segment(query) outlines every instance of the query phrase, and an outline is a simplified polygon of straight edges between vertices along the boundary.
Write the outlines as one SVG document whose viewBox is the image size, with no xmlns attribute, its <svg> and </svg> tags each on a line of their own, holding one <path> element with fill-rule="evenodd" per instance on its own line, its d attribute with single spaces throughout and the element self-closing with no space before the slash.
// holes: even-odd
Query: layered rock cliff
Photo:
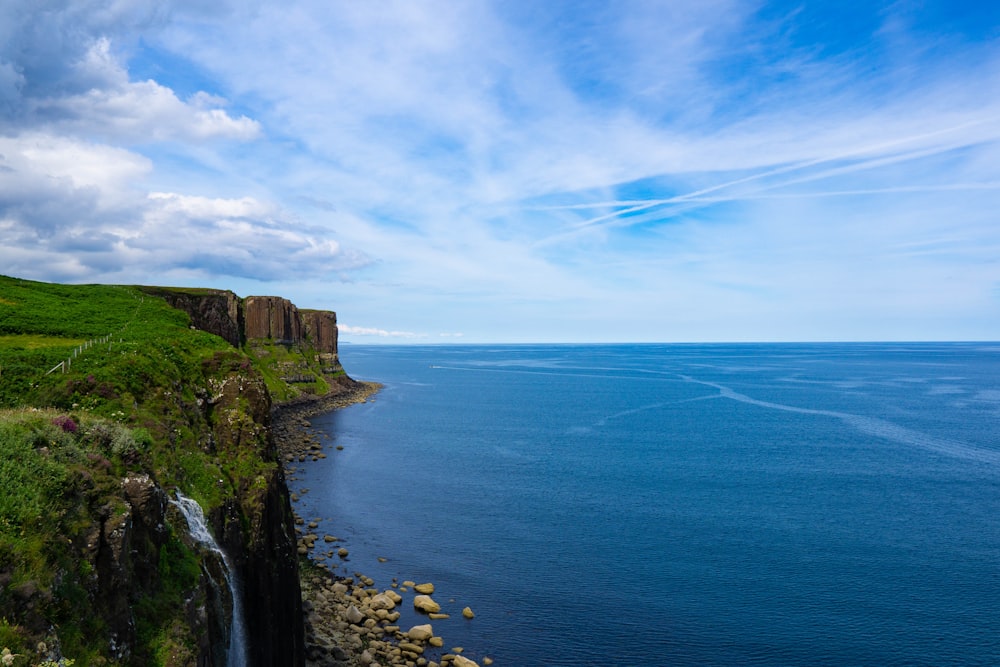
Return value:
<svg viewBox="0 0 1000 667">
<path fill-rule="evenodd" d="M 336 313 L 332 311 L 299 308 L 286 298 L 274 296 L 249 296 L 244 299 L 227 290 L 188 290 L 152 287 L 143 287 L 145 292 L 164 299 L 172 306 L 187 313 L 195 328 L 220 336 L 236 348 L 250 340 L 268 340 L 281 345 L 307 346 L 319 354 L 336 356 L 338 352 L 338 334 Z"/>
<path fill-rule="evenodd" d="M 304 323 L 304 331 L 306 337 L 320 354 L 332 354 L 335 358 L 338 353 L 338 333 L 336 313 L 331 311 L 315 310 L 301 310 L 300 313 Z"/>
<path fill-rule="evenodd" d="M 244 303 L 246 323 L 245 332 L 247 339 L 270 339 L 279 344 L 295 344 L 304 341 L 304 329 L 302 319 L 297 307 L 288 300 L 280 297 L 268 296 L 249 296 Z"/>
</svg>

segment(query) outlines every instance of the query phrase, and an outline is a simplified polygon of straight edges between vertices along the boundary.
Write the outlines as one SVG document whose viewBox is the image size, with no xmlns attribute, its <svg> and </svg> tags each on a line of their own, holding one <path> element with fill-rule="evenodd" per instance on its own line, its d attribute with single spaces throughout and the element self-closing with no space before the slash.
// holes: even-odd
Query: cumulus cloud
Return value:
<svg viewBox="0 0 1000 667">
<path fill-rule="evenodd" d="M 370 260 L 359 252 L 346 250 L 320 229 L 305 230 L 300 220 L 278 206 L 252 197 L 216 198 L 161 192 L 145 193 L 132 186 L 150 173 L 151 161 L 125 149 L 42 133 L 32 133 L 16 137 L 0 137 L 0 263 L 7 272 L 30 278 L 68 280 L 114 280 L 116 276 L 186 269 L 203 276 L 224 275 L 271 281 L 299 272 L 316 277 L 365 266 Z"/>
<path fill-rule="evenodd" d="M 295 272 L 316 276 L 335 275 L 370 263 L 363 253 L 343 248 L 326 230 L 309 225 L 265 196 L 252 196 L 209 196 L 157 189 L 161 154 L 143 147 L 167 145 L 171 161 L 189 164 L 192 170 L 217 169 L 226 162 L 224 142 L 249 142 L 261 137 L 261 123 L 242 114 L 229 113 L 227 100 L 213 91 L 198 91 L 182 99 L 174 90 L 153 79 L 132 80 L 126 64 L 128 51 L 140 33 L 158 30 L 179 11 L 198 16 L 197 3 L 124 0 L 113 3 L 85 0 L 48 3 L 44 9 L 33 2 L 16 0 L 0 8 L 0 257 L 5 272 L 32 278 L 54 280 L 106 280 L 157 275 L 178 270 L 194 275 L 274 280 Z"/>
<path fill-rule="evenodd" d="M 273 206 L 248 197 L 233 199 L 195 197 L 172 193 L 151 193 L 142 224 L 128 239 L 128 247 L 148 253 L 157 261 L 167 266 L 179 266 L 209 274 L 229 275 L 260 280 L 279 280 L 291 274 L 302 274 L 314 277 L 365 266 L 370 260 L 361 253 L 343 250 L 335 240 L 301 231 L 302 225 L 290 215 Z"/>
<path fill-rule="evenodd" d="M 129 80 L 126 68 L 112 55 L 110 40 L 104 36 L 96 39 L 82 58 L 70 68 L 76 79 L 90 81 L 94 85 L 78 92 L 60 89 L 38 96 L 25 96 L 21 102 L 23 123 L 74 136 L 99 136 L 108 140 L 134 143 L 217 139 L 250 140 L 260 136 L 260 124 L 244 115 L 233 117 L 224 110 L 225 100 L 202 92 L 184 102 L 170 89 L 152 80 L 134 82 Z"/>
</svg>

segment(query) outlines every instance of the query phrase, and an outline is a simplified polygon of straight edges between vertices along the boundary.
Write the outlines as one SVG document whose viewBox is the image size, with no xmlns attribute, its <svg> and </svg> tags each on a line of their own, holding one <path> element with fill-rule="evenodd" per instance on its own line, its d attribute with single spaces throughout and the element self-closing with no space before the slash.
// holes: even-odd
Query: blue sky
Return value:
<svg viewBox="0 0 1000 667">
<path fill-rule="evenodd" d="M 302 307 L 337 309 L 344 341 L 402 343 L 687 341 L 996 340 L 1000 326 L 1000 4 L 983 2 L 762 2 L 717 0 L 640 2 L 230 0 L 210 4 L 191 0 L 8 0 L 0 4 L 0 273 L 39 280 L 203 286 L 286 296 Z"/>
</svg>

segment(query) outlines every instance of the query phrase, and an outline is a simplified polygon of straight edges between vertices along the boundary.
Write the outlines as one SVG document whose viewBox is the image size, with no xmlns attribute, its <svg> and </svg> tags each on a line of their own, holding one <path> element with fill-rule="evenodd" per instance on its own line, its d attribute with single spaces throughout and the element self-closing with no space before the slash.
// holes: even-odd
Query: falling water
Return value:
<svg viewBox="0 0 1000 667">
<path fill-rule="evenodd" d="M 178 491 L 176 501 L 171 501 L 180 511 L 187 521 L 191 536 L 200 544 L 208 548 L 217 554 L 222 562 L 225 576 L 232 599 L 232 623 L 230 629 L 226 667 L 245 667 L 247 663 L 246 632 L 244 627 L 242 597 L 234 569 L 230 565 L 227 557 L 209 531 L 204 516 L 203 510 L 197 502 L 185 496 Z"/>
</svg>

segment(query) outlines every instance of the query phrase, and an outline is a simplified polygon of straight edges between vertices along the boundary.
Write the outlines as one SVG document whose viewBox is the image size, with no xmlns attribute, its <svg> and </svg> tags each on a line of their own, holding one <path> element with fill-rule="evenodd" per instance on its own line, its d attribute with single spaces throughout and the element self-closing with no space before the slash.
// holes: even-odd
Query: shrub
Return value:
<svg viewBox="0 0 1000 667">
<path fill-rule="evenodd" d="M 78 429 L 78 424 L 70 417 L 65 415 L 61 415 L 52 419 L 52 424 L 62 429 L 63 432 L 68 433 L 76 433 Z"/>
</svg>

